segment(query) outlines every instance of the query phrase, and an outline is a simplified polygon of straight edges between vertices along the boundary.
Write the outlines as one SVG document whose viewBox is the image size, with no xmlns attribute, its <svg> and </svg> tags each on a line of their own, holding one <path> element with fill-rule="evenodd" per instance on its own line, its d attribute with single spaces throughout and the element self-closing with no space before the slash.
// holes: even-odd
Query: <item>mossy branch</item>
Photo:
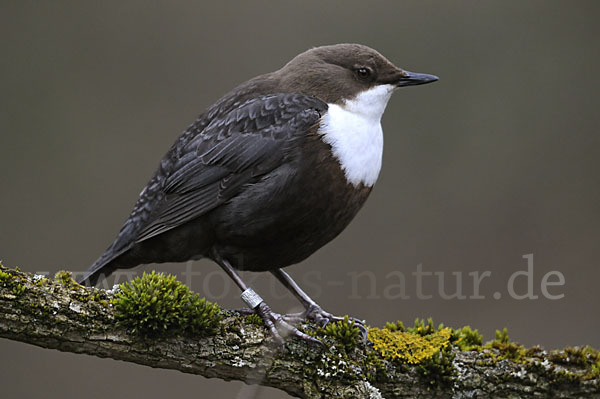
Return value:
<svg viewBox="0 0 600 399">
<path fill-rule="evenodd" d="M 0 265 L 0 337 L 58 350 L 116 359 L 158 368 L 173 369 L 206 377 L 234 380 L 274 387 L 301 398 L 337 397 L 342 398 L 482 398 L 511 397 L 596 398 L 600 396 L 600 358 L 597 352 L 589 348 L 547 352 L 538 348 L 526 349 L 509 341 L 506 333 L 497 333 L 497 339 L 486 346 L 481 346 L 481 335 L 470 329 L 453 330 L 421 321 L 408 330 L 400 323 L 389 324 L 383 329 L 371 329 L 368 336 L 375 344 L 364 345 L 353 338 L 354 329 L 341 323 L 325 330 L 306 324 L 302 329 L 326 342 L 326 347 L 315 348 L 295 339 L 289 342 L 285 351 L 275 350 L 262 323 L 254 317 L 245 317 L 231 311 L 218 311 L 186 291 L 167 290 L 178 301 L 178 327 L 174 331 L 151 324 L 160 334 L 142 335 L 120 321 L 114 292 L 81 287 L 63 273 L 53 280 L 5 268 Z M 198 308 L 203 315 L 220 318 L 217 326 L 210 322 L 199 325 L 211 327 L 199 334 L 179 319 Z M 158 281 L 149 280 L 157 291 L 164 290 Z M 137 309 L 133 304 L 121 307 Z"/>
</svg>

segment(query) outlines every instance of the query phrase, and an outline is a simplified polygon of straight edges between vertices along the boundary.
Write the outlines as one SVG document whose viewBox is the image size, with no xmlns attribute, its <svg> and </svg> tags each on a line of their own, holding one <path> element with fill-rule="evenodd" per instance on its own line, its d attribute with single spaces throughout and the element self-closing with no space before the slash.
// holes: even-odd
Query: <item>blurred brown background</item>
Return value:
<svg viewBox="0 0 600 399">
<path fill-rule="evenodd" d="M 33 271 L 85 270 L 113 239 L 145 183 L 172 142 L 197 115 L 235 85 L 255 75 L 277 69 L 295 55 L 315 45 L 354 41 L 372 46 L 406 70 L 440 75 L 437 84 L 400 90 L 391 100 L 383 120 L 386 144 L 383 169 L 376 189 L 355 222 L 337 239 L 300 265 L 289 269 L 324 308 L 340 315 L 349 313 L 376 325 L 399 318 L 410 324 L 415 317 L 429 317 L 454 327 L 470 324 L 491 339 L 496 328 L 508 327 L 511 338 L 527 345 L 539 344 L 549 348 L 586 344 L 599 347 L 600 166 L 599 3 L 594 1 L 412 1 L 221 2 L 210 5 L 199 2 L 65 2 L 2 2 L 0 9 L 1 60 L 0 65 L 0 257 L 7 266 Z M 60 353 L 0 339 L 0 383 L 3 397 L 88 398 L 118 397 L 219 396 L 225 398 L 283 398 L 280 392 L 92 357 Z M 418 300 L 413 275 L 420 263 L 424 271 L 445 272 L 447 293 L 455 291 L 453 272 L 462 272 L 464 294 L 473 295 L 470 272 L 492 272 L 480 287 L 485 299 L 443 300 L 434 277 L 426 277 L 423 290 L 434 298 Z M 238 293 L 211 262 L 194 262 L 192 288 L 226 307 L 241 307 Z M 534 300 L 509 297 L 506 283 L 514 272 L 526 269 L 525 253 L 534 255 Z M 258 276 L 253 283 L 282 313 L 298 305 L 266 276 Z M 563 299 L 551 300 L 541 296 L 540 281 L 551 270 L 564 274 L 565 284 L 549 288 L 551 294 L 565 294 Z M 407 299 L 392 298 L 393 273 L 405 274 Z M 160 265 L 159 270 L 181 273 L 187 265 Z M 368 270 L 371 275 L 353 284 L 353 275 Z M 524 278 L 518 278 L 516 288 L 519 294 L 527 289 Z"/>
</svg>

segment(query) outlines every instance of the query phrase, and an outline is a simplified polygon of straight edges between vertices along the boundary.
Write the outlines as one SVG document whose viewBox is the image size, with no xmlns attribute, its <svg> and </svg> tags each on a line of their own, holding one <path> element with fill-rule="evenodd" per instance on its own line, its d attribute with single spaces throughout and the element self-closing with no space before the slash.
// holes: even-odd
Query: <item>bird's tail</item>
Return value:
<svg viewBox="0 0 600 399">
<path fill-rule="evenodd" d="M 112 247 L 111 247 L 88 269 L 82 277 L 77 279 L 77 283 L 84 285 L 95 286 L 101 278 L 106 278 L 116 270 L 119 266 L 117 261 L 120 255 L 122 255 L 129 248 L 125 248 L 120 251 L 114 251 Z"/>
</svg>

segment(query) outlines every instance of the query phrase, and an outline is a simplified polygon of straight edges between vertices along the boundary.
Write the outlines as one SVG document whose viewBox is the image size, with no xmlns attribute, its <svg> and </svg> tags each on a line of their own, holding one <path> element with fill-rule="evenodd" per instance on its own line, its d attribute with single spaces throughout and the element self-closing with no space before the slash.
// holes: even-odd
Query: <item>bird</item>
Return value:
<svg viewBox="0 0 600 399">
<path fill-rule="evenodd" d="M 389 99 L 398 88 L 435 82 L 439 78 L 434 75 L 410 72 L 398 67 L 374 49 L 360 44 L 346 43 L 314 47 L 296 56 L 278 70 L 255 77 L 239 85 L 208 108 L 185 130 L 168 151 L 139 197 L 113 243 L 77 281 L 92 286 L 118 269 L 127 269 L 143 264 L 186 261 L 207 258 L 217 263 L 241 290 L 241 298 L 251 311 L 259 315 L 277 343 L 282 344 L 289 335 L 310 341 L 315 340 L 295 327 L 295 323 L 302 320 L 311 320 L 322 325 L 343 319 L 326 311 L 306 294 L 283 268 L 301 262 L 341 233 L 349 224 L 365 202 L 376 182 L 382 165 L 383 137 L 381 119 Z M 271 273 L 302 303 L 305 312 L 285 316 L 277 313 L 237 274 L 239 270 Z"/>
</svg>

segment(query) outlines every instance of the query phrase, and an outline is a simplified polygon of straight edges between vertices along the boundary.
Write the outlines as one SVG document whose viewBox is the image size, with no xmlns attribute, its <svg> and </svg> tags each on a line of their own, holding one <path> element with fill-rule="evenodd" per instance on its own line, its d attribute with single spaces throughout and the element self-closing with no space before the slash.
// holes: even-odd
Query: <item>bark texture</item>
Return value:
<svg viewBox="0 0 600 399">
<path fill-rule="evenodd" d="M 289 341 L 284 351 L 275 349 L 263 326 L 250 323 L 236 312 L 224 310 L 221 324 L 215 335 L 207 337 L 176 336 L 151 339 L 130 333 L 116 322 L 113 306 L 109 303 L 114 293 L 110 291 L 81 287 L 67 278 L 47 279 L 0 267 L 0 337 L 58 350 L 121 360 L 158 368 L 173 369 L 206 377 L 234 380 L 274 387 L 300 398 L 600 398 L 600 378 L 584 361 L 570 362 L 560 351 L 548 352 L 541 350 L 529 351 L 527 357 L 515 361 L 503 359 L 495 349 L 463 351 L 453 347 L 450 369 L 436 366 L 408 365 L 382 359 L 369 344 L 346 350 L 331 340 L 329 346 L 315 347 L 296 340 Z"/>
</svg>

